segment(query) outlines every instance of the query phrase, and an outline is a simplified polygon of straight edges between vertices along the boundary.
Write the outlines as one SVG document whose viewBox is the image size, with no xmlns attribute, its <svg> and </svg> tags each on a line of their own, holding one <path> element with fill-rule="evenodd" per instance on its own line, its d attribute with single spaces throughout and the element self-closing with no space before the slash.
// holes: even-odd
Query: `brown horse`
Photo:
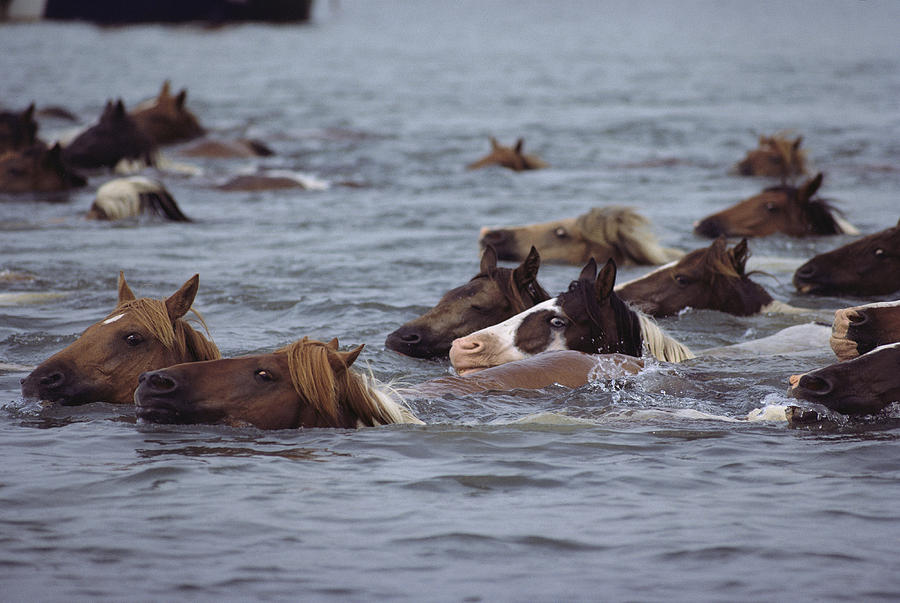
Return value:
<svg viewBox="0 0 900 603">
<path fill-rule="evenodd" d="M 243 139 L 228 141 L 205 139 L 179 149 L 178 153 L 185 156 L 221 159 L 261 157 L 274 155 L 274 151 L 263 142 L 251 139 Z"/>
<path fill-rule="evenodd" d="M 688 307 L 696 309 L 712 309 L 740 316 L 745 316 L 772 310 L 777 304 L 764 288 L 750 279 L 745 270 L 746 262 L 749 256 L 746 238 L 729 250 L 726 237 L 720 236 L 708 247 L 690 252 L 677 262 L 657 269 L 642 277 L 617 286 L 616 291 L 619 297 L 653 317 L 671 316 Z"/>
<path fill-rule="evenodd" d="M 87 185 L 87 180 L 68 166 L 64 159 L 63 152 L 58 143 L 49 148 L 43 143 L 39 141 L 27 148 L 0 154 L 0 192 L 7 193 L 50 192 L 65 191 Z"/>
<path fill-rule="evenodd" d="M 841 309 L 835 312 L 830 341 L 832 349 L 840 361 L 849 360 L 883 345 L 900 342 L 900 301 L 894 301 L 869 304 Z"/>
<path fill-rule="evenodd" d="M 744 237 L 765 236 L 777 233 L 798 237 L 814 235 L 859 234 L 858 230 L 843 219 L 829 201 L 814 196 L 822 183 L 823 175 L 819 174 L 798 187 L 783 185 L 766 188 L 762 192 L 718 213 L 713 214 L 694 224 L 694 231 L 697 235 L 713 238 L 723 235 L 731 237 Z"/>
<path fill-rule="evenodd" d="M 885 295 L 900 291 L 900 221 L 896 226 L 866 236 L 828 252 L 817 255 L 796 270 L 792 282 L 800 293 L 827 295 L 846 295 L 858 297 Z"/>
<path fill-rule="evenodd" d="M 155 165 L 157 147 L 153 141 L 126 111 L 122 100 L 114 102 L 109 101 L 97 123 L 78 135 L 64 150 L 64 156 L 67 162 L 74 166 L 87 169 L 107 167 L 114 168 L 118 162 L 124 159 L 141 161 L 149 165 Z"/>
<path fill-rule="evenodd" d="M 900 401 L 900 373 L 897 369 L 900 364 L 900 342 L 876 348 L 856 358 L 835 364 L 800 375 L 790 376 L 788 394 L 793 397 L 821 404 L 842 414 L 855 415 L 866 415 L 878 413 L 890 404 Z"/>
<path fill-rule="evenodd" d="M 491 151 L 488 155 L 468 165 L 467 169 L 473 170 L 491 166 L 498 166 L 507 168 L 517 172 L 521 171 L 539 169 L 548 167 L 548 164 L 535 155 L 523 153 L 524 140 L 519 138 L 514 147 L 502 146 L 494 137 L 490 137 Z"/>
<path fill-rule="evenodd" d="M 8 151 L 24 149 L 38 142 L 36 135 L 38 126 L 34 118 L 35 106 L 33 103 L 22 112 L 0 111 L 0 156 Z"/>
<path fill-rule="evenodd" d="M 91 326 L 74 342 L 39 365 L 22 383 L 22 393 L 26 398 L 53 401 L 68 406 L 100 401 L 116 404 L 131 404 L 140 373 L 178 363 L 215 359 L 221 357 L 215 344 L 193 329 L 183 318 L 190 309 L 198 289 L 199 276 L 195 275 L 170 297 L 164 300 L 144 298 L 137 299 L 120 272 L 118 284 L 118 305 L 105 319 Z"/>
<path fill-rule="evenodd" d="M 521 261 L 532 247 L 537 248 L 546 263 L 583 264 L 593 257 L 612 258 L 619 264 L 653 265 L 667 263 L 683 256 L 681 251 L 661 247 L 652 232 L 648 219 L 629 208 L 617 206 L 595 207 L 581 216 L 525 226 L 494 228 L 482 228 L 479 241 L 482 247 L 489 245 L 493 246 L 501 260 Z"/>
<path fill-rule="evenodd" d="M 364 346 L 341 353 L 336 339 L 326 344 L 305 338 L 270 354 L 178 365 L 142 374 L 135 395 L 137 417 L 146 421 L 161 423 L 219 423 L 234 426 L 252 426 L 262 429 L 290 429 L 302 427 L 352 428 L 400 423 L 422 423 L 407 407 L 404 397 L 438 397 L 450 394 L 464 395 L 488 390 L 539 389 L 557 383 L 571 387 L 580 386 L 595 378 L 616 378 L 639 371 L 641 363 L 635 359 L 612 357 L 601 362 L 587 355 L 569 351 L 553 353 L 481 373 L 471 378 L 443 377 L 412 388 L 397 390 L 351 368 Z"/>
<path fill-rule="evenodd" d="M 163 83 L 161 91 L 157 97 L 138 104 L 129 114 L 156 145 L 165 145 L 189 140 L 202 136 L 205 132 L 196 116 L 185 107 L 187 92 L 184 88 L 177 95 L 172 96 L 170 92 L 170 84 L 168 80 Z"/>
<path fill-rule="evenodd" d="M 568 290 L 507 320 L 454 341 L 449 354 L 452 365 L 461 375 L 525 358 L 547 351 L 568 349 L 590 354 L 619 353 L 641 358 L 646 345 L 650 354 L 663 361 L 676 362 L 694 357 L 689 349 L 664 333 L 652 319 L 632 309 L 613 291 L 617 269 L 614 260 L 609 260 L 598 274 L 596 262 L 592 258 L 583 269 L 578 279 L 570 284 Z"/>
<path fill-rule="evenodd" d="M 218 186 L 219 190 L 228 191 L 249 192 L 288 189 L 323 190 L 328 188 L 328 183 L 320 180 L 293 172 L 281 170 L 277 170 L 266 173 L 242 174 L 233 177 L 223 184 Z"/>
<path fill-rule="evenodd" d="M 757 149 L 748 151 L 745 158 L 735 165 L 735 169 L 738 174 L 745 176 L 757 176 L 777 178 L 784 182 L 793 177 L 806 175 L 806 152 L 800 148 L 802 143 L 802 137 L 798 136 L 792 140 L 788 138 L 788 132 L 779 132 L 772 136 L 760 136 Z"/>
<path fill-rule="evenodd" d="M 162 183 L 140 176 L 116 179 L 106 183 L 97 190 L 96 196 L 86 216 L 87 219 L 104 220 L 117 220 L 144 215 L 157 216 L 167 220 L 189 222 L 189 218 L 182 213 L 175 200 Z"/>
<path fill-rule="evenodd" d="M 434 307 L 421 316 L 406 323 L 387 336 L 385 343 L 387 348 L 406 355 L 421 358 L 446 357 L 453 340 L 506 319 L 551 297 L 536 280 L 541 258 L 534 247 L 520 265 L 514 269 L 498 267 L 496 254 L 492 246 L 487 246 L 483 252 L 479 272 L 468 282 L 447 292 Z"/>
</svg>

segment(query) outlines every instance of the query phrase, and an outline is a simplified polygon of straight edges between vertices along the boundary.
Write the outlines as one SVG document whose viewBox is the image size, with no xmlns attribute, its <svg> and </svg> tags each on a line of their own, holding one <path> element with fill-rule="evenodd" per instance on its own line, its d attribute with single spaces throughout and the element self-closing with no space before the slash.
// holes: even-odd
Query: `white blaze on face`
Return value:
<svg viewBox="0 0 900 603">
<path fill-rule="evenodd" d="M 122 318 L 122 317 L 126 314 L 122 313 L 109 318 L 103 321 L 102 325 L 107 325 L 115 322 Z"/>
</svg>

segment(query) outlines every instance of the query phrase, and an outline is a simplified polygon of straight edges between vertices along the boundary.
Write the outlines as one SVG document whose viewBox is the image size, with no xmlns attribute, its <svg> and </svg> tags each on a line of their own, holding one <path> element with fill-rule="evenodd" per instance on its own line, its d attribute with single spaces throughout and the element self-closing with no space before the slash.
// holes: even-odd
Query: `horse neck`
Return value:
<svg viewBox="0 0 900 603">
<path fill-rule="evenodd" d="M 180 362 L 190 362 L 220 359 L 221 355 L 216 345 L 193 328 L 185 320 L 178 318 L 175 323 L 175 333 L 174 348 Z"/>
<path fill-rule="evenodd" d="M 714 278 L 709 286 L 718 298 L 718 303 L 713 304 L 713 307 L 738 316 L 745 316 L 758 313 L 762 308 L 772 303 L 773 299 L 763 287 L 746 277 L 732 277 L 724 276 L 720 278 Z"/>
<path fill-rule="evenodd" d="M 647 315 L 637 312 L 638 318 L 640 322 L 642 338 L 648 352 L 659 360 L 670 362 L 680 362 L 694 357 L 693 353 L 685 346 L 667 334 Z"/>
</svg>

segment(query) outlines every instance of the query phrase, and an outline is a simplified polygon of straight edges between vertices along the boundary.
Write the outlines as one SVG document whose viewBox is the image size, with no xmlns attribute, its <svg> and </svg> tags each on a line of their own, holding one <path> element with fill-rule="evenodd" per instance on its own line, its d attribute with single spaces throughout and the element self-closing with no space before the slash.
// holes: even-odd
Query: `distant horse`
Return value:
<svg viewBox="0 0 900 603">
<path fill-rule="evenodd" d="M 108 102 L 98 122 L 77 136 L 64 150 L 64 157 L 72 166 L 89 169 L 106 167 L 113 168 L 123 159 L 141 161 L 148 165 L 155 165 L 157 146 L 132 117 L 128 115 L 122 101 Z"/>
<path fill-rule="evenodd" d="M 327 344 L 304 338 L 271 354 L 176 365 L 141 375 L 135 392 L 136 414 L 142 420 L 159 423 L 219 423 L 237 427 L 252 426 L 262 429 L 290 429 L 304 427 L 351 428 L 402 423 L 423 424 L 407 406 L 405 397 L 433 397 L 455 394 L 461 395 L 490 390 L 537 389 L 556 384 L 577 387 L 597 378 L 616 378 L 639 371 L 641 363 L 634 359 L 611 357 L 602 364 L 597 359 L 573 351 L 557 352 L 483 372 L 471 378 L 450 376 L 401 390 L 393 388 L 351 368 L 364 346 L 341 352 L 336 338 Z"/>
<path fill-rule="evenodd" d="M 822 182 L 824 176 L 820 173 L 799 187 L 782 185 L 766 188 L 762 192 L 720 212 L 714 214 L 694 224 L 694 231 L 697 235 L 713 238 L 723 235 L 731 237 L 744 237 L 765 236 L 777 233 L 798 237 L 816 235 L 859 234 L 858 230 L 843 219 L 829 201 L 814 196 Z"/>
<path fill-rule="evenodd" d="M 88 182 L 82 175 L 71 169 L 64 159 L 64 154 L 58 143 L 49 148 L 43 142 L 39 141 L 24 149 L 0 153 L 0 193 L 57 192 L 85 186 Z"/>
<path fill-rule="evenodd" d="M 155 144 L 160 146 L 193 139 L 203 135 L 205 131 L 194 114 L 185 107 L 187 92 L 184 88 L 175 97 L 170 94 L 170 84 L 168 80 L 163 83 L 161 91 L 157 97 L 140 103 L 130 112 L 131 116 Z"/>
<path fill-rule="evenodd" d="M 491 166 L 498 166 L 507 168 L 517 172 L 521 171 L 539 169 L 548 167 L 548 164 L 535 155 L 523 153 L 524 140 L 519 138 L 514 147 L 502 146 L 494 137 L 490 137 L 491 151 L 488 155 L 468 165 L 467 169 L 473 170 Z"/>
<path fill-rule="evenodd" d="M 178 363 L 217 359 L 221 356 L 215 344 L 193 329 L 183 318 L 190 309 L 197 292 L 199 279 L 196 274 L 166 300 L 143 298 L 137 299 L 120 273 L 118 283 L 118 305 L 105 319 L 91 326 L 74 342 L 39 365 L 21 384 L 24 398 L 52 401 L 68 406 L 100 401 L 116 404 L 131 404 L 140 373 Z"/>
<path fill-rule="evenodd" d="M 328 183 L 311 177 L 288 171 L 279 170 L 267 173 L 243 174 L 233 177 L 223 184 L 218 186 L 218 190 L 248 192 L 289 189 L 323 190 L 328 188 Z"/>
<path fill-rule="evenodd" d="M 33 103 L 22 112 L 0 111 L 0 156 L 7 151 L 20 150 L 30 146 L 38 142 L 36 134 L 38 125 L 34 118 L 35 107 Z"/>
<path fill-rule="evenodd" d="M 520 261 L 525 257 L 531 247 L 537 248 L 546 263 L 583 264 L 593 257 L 612 258 L 619 264 L 653 265 L 666 263 L 679 258 L 684 254 L 680 251 L 662 247 L 650 229 L 650 223 L 646 218 L 628 207 L 609 206 L 594 208 L 579 217 L 523 226 L 491 229 L 482 227 L 480 234 L 480 246 L 492 245 L 501 260 Z"/>
<path fill-rule="evenodd" d="M 387 348 L 406 355 L 421 358 L 446 357 L 453 340 L 506 319 L 551 297 L 536 280 L 541 258 L 534 247 L 520 265 L 514 269 L 498 267 L 496 254 L 492 246 L 487 246 L 482 255 L 479 273 L 468 282 L 447 292 L 434 307 L 421 316 L 406 323 L 387 336 L 385 344 Z"/>
<path fill-rule="evenodd" d="M 746 157 L 735 165 L 735 169 L 738 174 L 745 176 L 758 176 L 774 178 L 779 178 L 783 183 L 794 176 L 803 176 L 806 172 L 806 152 L 800 148 L 802 143 L 802 137 L 798 136 L 792 140 L 788 138 L 788 133 L 780 132 L 772 136 L 760 136 L 758 148 L 747 152 Z"/>
<path fill-rule="evenodd" d="M 630 308 L 613 290 L 617 268 L 614 260 L 610 259 L 598 274 L 596 261 L 592 258 L 565 292 L 552 299 L 543 302 L 499 324 L 486 328 L 454 341 L 450 351 L 450 361 L 460 375 L 532 356 L 545 351 L 569 349 L 591 354 L 620 353 L 640 358 L 646 347 L 650 354 L 663 361 L 677 362 L 694 357 L 693 353 L 685 346 L 663 332 L 651 318 Z"/>
<path fill-rule="evenodd" d="M 143 215 L 151 215 L 174 221 L 191 222 L 189 218 L 182 213 L 175 200 L 165 187 L 159 182 L 140 176 L 116 179 L 106 183 L 97 190 L 96 196 L 86 216 L 87 219 L 104 220 L 116 220 Z"/>
<path fill-rule="evenodd" d="M 838 359 L 842 361 L 851 359 L 884 345 L 900 342 L 900 301 L 874 303 L 840 309 L 835 312 L 830 341 L 831 347 Z"/>
<path fill-rule="evenodd" d="M 239 158 L 262 157 L 274 155 L 274 151 L 263 142 L 250 139 L 243 139 L 228 141 L 205 139 L 181 148 L 177 151 L 181 155 L 192 157 L 199 157 L 220 159 Z"/>
<path fill-rule="evenodd" d="M 891 404 L 900 400 L 900 373 L 897 369 L 900 364 L 900 342 L 874 348 L 858 357 L 799 375 L 790 376 L 788 394 L 793 397 L 821 404 L 840 413 L 850 415 L 866 415 L 878 413 Z"/>
<path fill-rule="evenodd" d="M 896 226 L 866 236 L 828 252 L 817 255 L 796 270 L 792 282 L 800 293 L 825 295 L 845 295 L 859 297 L 887 295 L 900 291 L 900 221 Z"/>
<path fill-rule="evenodd" d="M 739 316 L 746 316 L 762 312 L 797 310 L 785 304 L 775 301 L 762 286 L 751 280 L 744 268 L 749 255 L 746 237 L 732 248 L 727 248 L 727 239 L 721 235 L 709 247 L 692 251 L 678 261 L 659 268 L 644 276 L 616 286 L 617 295 L 633 306 L 654 317 L 663 317 L 673 315 L 686 308 L 717 310 Z"/>
</svg>

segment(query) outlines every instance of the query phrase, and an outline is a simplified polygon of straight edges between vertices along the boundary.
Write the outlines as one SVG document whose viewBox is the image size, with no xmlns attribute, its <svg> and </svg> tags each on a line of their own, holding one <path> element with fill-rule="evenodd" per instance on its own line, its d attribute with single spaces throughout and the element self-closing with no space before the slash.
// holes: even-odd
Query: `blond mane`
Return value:
<svg viewBox="0 0 900 603">
<path fill-rule="evenodd" d="M 662 247 L 651 229 L 649 220 L 629 207 L 616 206 L 594 208 L 576 219 L 576 225 L 588 241 L 600 244 L 611 245 L 619 249 L 624 257 L 637 264 L 664 264 L 680 258 L 683 254 L 681 251 Z"/>
<path fill-rule="evenodd" d="M 316 414 L 324 419 L 329 425 L 340 425 L 340 415 L 349 413 L 356 417 L 358 426 L 370 426 L 397 423 L 422 423 L 403 403 L 402 399 L 394 398 L 387 387 L 379 383 L 374 377 L 351 370 L 345 356 L 329 345 L 305 338 L 275 352 L 287 354 L 290 374 L 294 388 L 300 398 L 312 406 Z"/>
<path fill-rule="evenodd" d="M 122 302 L 109 314 L 108 319 L 128 311 L 139 324 L 147 330 L 168 349 L 173 350 L 181 359 L 198 361 L 220 359 L 221 355 L 216 345 L 197 331 L 183 318 L 175 319 L 174 326 L 170 319 L 164 301 L 147 298 L 141 298 Z M 192 308 L 194 314 L 209 337 L 208 327 L 200 314 Z"/>
<path fill-rule="evenodd" d="M 635 310 L 640 322 L 642 336 L 646 351 L 659 360 L 670 362 L 680 362 L 696 357 L 688 348 L 664 332 L 653 319 L 647 315 Z"/>
</svg>

